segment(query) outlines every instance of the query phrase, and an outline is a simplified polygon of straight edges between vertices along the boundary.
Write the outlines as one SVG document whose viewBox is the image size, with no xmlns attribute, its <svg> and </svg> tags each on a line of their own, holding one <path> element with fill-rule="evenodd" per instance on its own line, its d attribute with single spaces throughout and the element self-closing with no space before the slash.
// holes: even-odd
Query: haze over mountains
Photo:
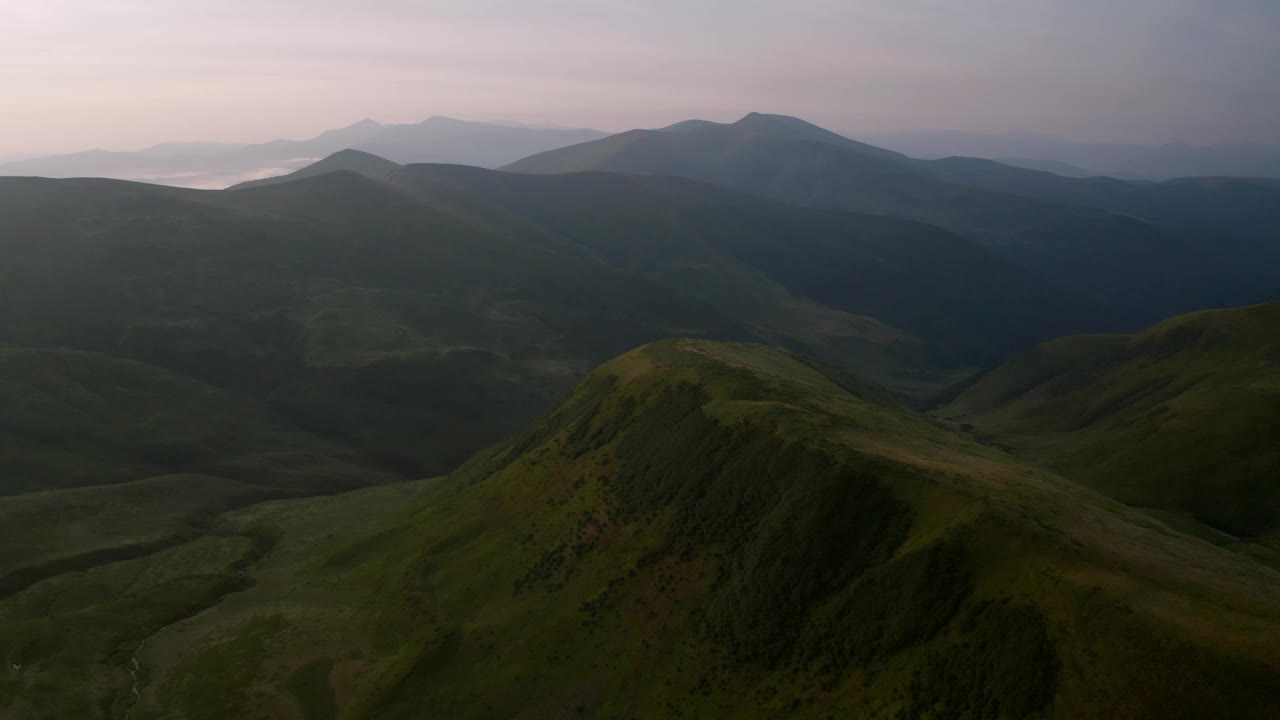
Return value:
<svg viewBox="0 0 1280 720">
<path fill-rule="evenodd" d="M 938 159 L 956 156 L 977 157 L 1078 178 L 1104 176 L 1126 179 L 1158 181 L 1181 177 L 1280 177 L 1280 147 L 1250 143 L 1226 143 L 1214 145 L 1196 145 L 1185 143 L 1154 145 L 1078 142 L 1029 133 L 986 134 L 949 131 L 907 131 L 856 134 L 866 141 L 921 159 Z"/>
<path fill-rule="evenodd" d="M 522 130 L 436 118 L 412 127 L 362 123 L 303 143 L 151 148 L 179 165 L 207 155 L 210 169 L 292 155 L 297 164 L 222 191 L 107 180 L 0 177 L 0 527 L 0 716 L 101 718 L 740 717 L 1059 718 L 1274 718 L 1280 691 L 1280 414 L 1280 180 L 1191 178 L 1155 183 L 1073 178 L 974 158 L 919 160 L 788 117 L 753 113 L 734 123 L 691 122 L 606 136 L 588 131 Z"/>
<path fill-rule="evenodd" d="M 115 152 L 100 150 L 0 163 L 0 176 L 99 177 L 133 180 L 182 187 L 219 189 L 241 182 L 288 173 L 343 149 L 361 149 L 401 163 L 429 162 L 498 167 L 531 154 L 605 136 L 598 131 L 523 127 L 464 121 L 435 116 L 416 124 L 384 125 L 369 119 L 304 140 L 277 140 L 257 144 L 195 143 L 164 143 L 133 152 Z"/>
<path fill-rule="evenodd" d="M 450 163 L 492 168 L 507 165 L 534 154 L 606 137 L 608 132 L 557 127 L 477 122 L 434 116 L 418 124 L 381 124 L 368 119 L 301 141 L 279 140 L 263 143 L 168 142 L 133 151 L 94 150 L 53 156 L 0 155 L 0 176 L 103 177 L 213 190 L 290 173 L 342 149 L 357 149 L 400 163 Z M 1225 144 L 1201 147 L 1180 142 L 1157 146 L 1073 142 L 1029 133 L 997 135 L 943 131 L 843 133 L 845 137 L 919 159 L 969 157 L 993 160 L 1011 166 L 1044 171 L 1070 178 L 1109 177 L 1137 181 L 1156 181 L 1187 177 L 1280 177 L 1280 148 L 1255 144 Z M 701 121 L 691 121 L 674 127 L 690 127 Z"/>
</svg>

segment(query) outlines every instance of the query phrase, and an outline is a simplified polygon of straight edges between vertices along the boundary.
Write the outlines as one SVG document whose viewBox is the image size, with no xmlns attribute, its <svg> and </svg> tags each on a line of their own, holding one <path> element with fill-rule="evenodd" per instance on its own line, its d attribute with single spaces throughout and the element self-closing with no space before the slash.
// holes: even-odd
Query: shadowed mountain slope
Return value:
<svg viewBox="0 0 1280 720">
<path fill-rule="evenodd" d="M 998 254 L 1053 279 L 1061 287 L 1111 304 L 1117 320 L 1133 327 L 1188 310 L 1273 298 L 1280 278 L 1256 263 L 1241 262 L 1232 248 L 1220 247 L 1201 233 L 1166 230 L 1128 215 L 1032 197 L 967 185 L 945 162 L 937 166 L 847 140 L 796 119 L 752 114 L 735 124 L 693 123 L 655 131 L 635 131 L 534 156 L 508 166 L 511 171 L 539 174 L 596 171 L 682 176 L 796 204 L 902 217 L 939 225 L 977 241 Z M 1014 173 L 1038 175 L 1031 171 L 1007 168 Z"/>
<path fill-rule="evenodd" d="M 1197 245 L 1214 248 L 1214 256 L 1225 265 L 1239 270 L 1260 269 L 1276 289 L 1280 284 L 1280 244 L 1280 180 L 1251 178 L 1184 178 L 1151 184 L 1135 184 L 1107 178 L 1074 179 L 971 158 L 949 158 L 922 164 L 945 181 L 1068 205 L 1095 208 L 1139 218 Z"/>
<path fill-rule="evenodd" d="M 380 182 L 345 170 L 237 192 L 198 192 L 110 181 L 0 179 L 0 300 L 0 341 L 27 347 L 62 346 L 139 361 L 252 397 L 308 431 L 354 448 L 393 471 L 423 475 L 445 471 L 482 446 L 519 427 L 604 359 L 649 340 L 685 335 L 762 340 L 790 345 L 826 361 L 858 366 L 899 389 L 923 390 L 1055 335 L 1087 328 L 1097 313 L 955 235 L 916 223 L 788 207 L 677 179 L 596 176 L 538 178 L 453 166 L 409 166 Z"/>
<path fill-rule="evenodd" d="M 176 472 L 197 472 L 228 477 L 269 488 L 307 493 L 349 489 L 389 478 L 359 465 L 359 459 L 348 449 L 300 430 L 259 401 L 156 366 L 97 353 L 54 348 L 0 347 L 0 495 L 113 483 Z"/>
</svg>

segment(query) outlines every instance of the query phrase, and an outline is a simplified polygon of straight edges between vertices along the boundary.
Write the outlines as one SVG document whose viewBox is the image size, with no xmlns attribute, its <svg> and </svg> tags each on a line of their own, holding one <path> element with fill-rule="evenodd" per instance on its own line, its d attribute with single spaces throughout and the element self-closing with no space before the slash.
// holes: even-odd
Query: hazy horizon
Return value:
<svg viewBox="0 0 1280 720">
<path fill-rule="evenodd" d="M 301 139 L 369 117 L 384 123 L 418 122 L 431 115 L 616 131 L 661 126 L 693 117 L 729 122 L 752 110 L 797 115 L 838 131 L 865 134 L 915 130 L 951 130 L 979 133 L 1031 132 L 1085 142 L 1217 144 L 1224 142 L 1280 143 L 1280 5 L 1266 0 L 1136 0 L 1120 10 L 1098 0 L 1084 2 L 985 0 L 963 3 L 928 0 L 908 9 L 866 0 L 703 2 L 449 0 L 424 7 L 398 0 L 352 8 L 334 0 L 251 4 L 243 0 L 177 0 L 159 7 L 137 0 L 13 0 L 0 6 L 3 110 L 0 114 L 0 155 L 61 153 L 89 149 L 132 150 L 167 141 L 259 142 L 279 138 Z"/>
</svg>

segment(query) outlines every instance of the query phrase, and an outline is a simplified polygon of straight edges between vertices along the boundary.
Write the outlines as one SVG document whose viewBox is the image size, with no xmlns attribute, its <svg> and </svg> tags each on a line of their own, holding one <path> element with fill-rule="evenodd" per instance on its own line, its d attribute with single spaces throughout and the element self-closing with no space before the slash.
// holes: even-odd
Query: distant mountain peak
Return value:
<svg viewBox="0 0 1280 720">
<path fill-rule="evenodd" d="M 658 129 L 663 132 L 679 132 L 699 129 L 709 127 L 719 127 L 721 124 L 712 121 L 697 119 L 689 119 Z"/>
<path fill-rule="evenodd" d="M 336 141 L 342 144 L 356 144 L 374 136 L 385 127 L 381 124 L 369 118 L 365 118 L 357 123 L 322 133 L 316 140 L 323 140 Z"/>
<path fill-rule="evenodd" d="M 374 154 L 354 149 L 342 149 L 314 163 L 287 175 L 251 181 L 232 186 L 229 190 L 241 190 L 285 183 L 335 172 L 350 172 L 375 180 L 385 179 L 403 166 Z"/>
<path fill-rule="evenodd" d="M 347 148 L 333 152 L 319 162 L 326 162 L 334 159 L 346 157 L 359 157 L 376 158 L 383 160 L 374 154 L 364 151 L 351 148 Z"/>
<path fill-rule="evenodd" d="M 820 129 L 818 126 L 796 117 L 777 114 L 770 114 L 755 112 L 750 112 L 737 121 L 734 125 L 743 126 L 764 126 L 797 128 L 802 127 Z"/>
<path fill-rule="evenodd" d="M 360 150 L 348 148 L 333 152 L 310 167 L 315 167 L 340 163 L 346 163 L 354 160 L 379 164 L 385 166 L 400 166 L 398 164 L 374 154 Z"/>
<path fill-rule="evenodd" d="M 431 115 L 418 124 L 423 126 L 432 125 L 465 125 L 470 124 L 469 121 L 460 120 L 452 117 L 440 115 Z"/>
</svg>

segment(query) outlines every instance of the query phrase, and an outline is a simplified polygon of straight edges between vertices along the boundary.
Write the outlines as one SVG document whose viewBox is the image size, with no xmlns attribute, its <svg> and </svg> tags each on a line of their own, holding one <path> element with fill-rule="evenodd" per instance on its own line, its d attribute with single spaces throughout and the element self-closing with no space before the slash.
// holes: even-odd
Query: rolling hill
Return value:
<svg viewBox="0 0 1280 720">
<path fill-rule="evenodd" d="M 41 708 L 80 717 L 183 718 L 650 717 L 1274 718 L 1280 682 L 1280 574 L 908 411 L 861 395 L 787 352 L 746 344 L 666 340 L 608 362 L 543 419 L 441 479 L 379 487 L 326 498 L 270 502 L 222 514 L 201 537 L 158 554 L 40 583 L 0 602 L 0 655 L 25 669 L 0 676 L 0 702 L 10 714 Z"/>
<path fill-rule="evenodd" d="M 1071 337 L 1051 342 L 987 374 L 940 411 L 945 417 L 969 425 L 992 440 L 1133 505 L 1177 513 L 1215 529 L 1219 538 L 1230 536 L 1280 547 L 1280 489 L 1274 470 L 1280 465 L 1280 366 L 1280 303 L 1236 309 L 1204 312 L 1171 319 L 1135 335 Z"/>
<path fill-rule="evenodd" d="M 57 156 L 28 158 L 0 164 L 0 176 L 34 176 L 55 178 L 96 177 L 151 182 L 182 187 L 218 189 L 243 182 L 285 175 L 347 148 L 371 153 L 399 163 L 453 163 L 495 168 L 535 153 L 601 138 L 607 134 L 598 131 L 534 128 L 465 121 L 435 115 L 417 124 L 385 124 L 366 119 L 347 127 L 331 130 L 306 140 L 278 140 L 262 143 L 238 144 L 210 143 L 167 143 L 131 152 L 96 150 Z"/>
<path fill-rule="evenodd" d="M 923 162 L 849 140 L 791 117 L 750 114 L 734 124 L 690 122 L 662 130 L 636 130 L 526 158 L 505 168 L 515 172 L 542 174 L 594 171 L 683 176 L 794 204 L 910 218 L 944 227 L 978 242 L 997 254 L 1052 279 L 1065 290 L 1110 303 L 1117 318 L 1133 329 L 1179 312 L 1273 299 L 1280 285 L 1280 275 L 1266 253 L 1240 254 L 1259 243 L 1222 245 L 1207 227 L 1161 213 L 1159 226 L 1109 204 L 1070 202 L 1082 196 L 1093 197 L 1096 185 L 1128 185 L 1115 180 L 1079 181 L 991 163 L 1012 178 L 1034 178 L 1044 184 L 1074 189 L 1068 195 L 1014 189 L 1023 181 L 981 182 L 970 166 L 978 161 Z M 1273 231 L 1280 221 L 1260 210 L 1250 216 Z M 1220 200 L 1208 206 L 1224 208 Z"/>
<path fill-rule="evenodd" d="M 533 177 L 455 166 L 410 165 L 379 181 L 345 171 L 235 192 L 203 192 L 100 180 L 0 179 L 0 341 L 20 348 L 66 347 L 159 368 L 251 399 L 307 433 L 355 450 L 367 463 L 410 476 L 438 475 L 538 414 L 598 363 L 633 346 L 664 337 L 688 335 L 782 343 L 828 362 L 857 366 L 900 391 L 922 392 L 1051 337 L 1105 325 L 1105 313 L 1043 286 L 1042 282 L 957 236 L 917 223 L 789 207 L 678 179 L 615 176 Z"/>
</svg>

